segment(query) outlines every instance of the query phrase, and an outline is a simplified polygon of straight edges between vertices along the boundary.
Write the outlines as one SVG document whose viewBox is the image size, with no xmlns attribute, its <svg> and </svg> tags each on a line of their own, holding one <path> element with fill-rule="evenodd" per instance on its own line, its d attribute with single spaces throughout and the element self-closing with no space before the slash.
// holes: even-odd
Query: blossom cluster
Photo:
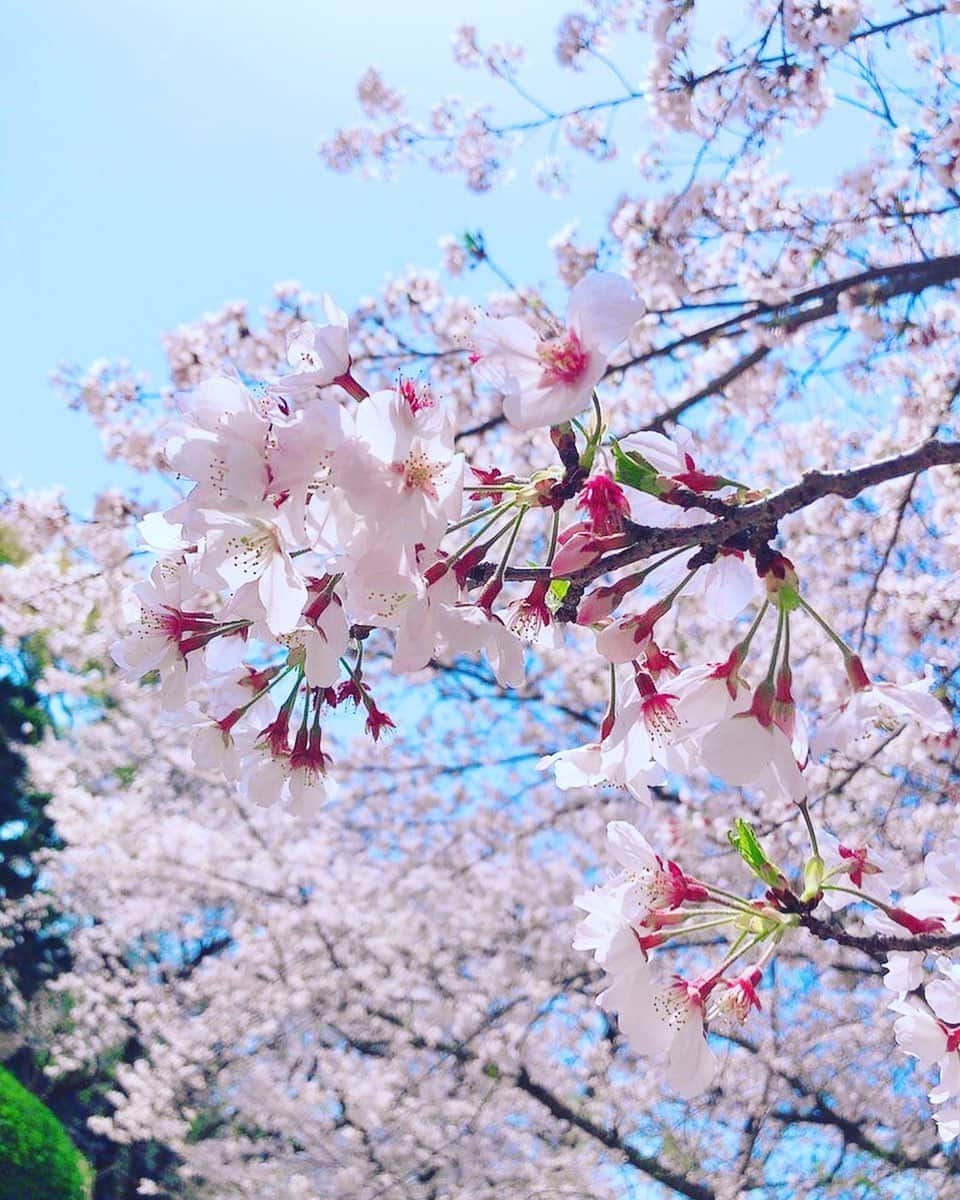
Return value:
<svg viewBox="0 0 960 1200">
<path fill-rule="evenodd" d="M 958 432 L 956 22 L 959 5 L 749 0 L 717 39 L 715 5 L 641 0 L 589 0 L 551 30 L 563 88 L 542 97 L 526 66 L 544 58 L 462 26 L 453 57 L 507 95 L 505 105 L 440 96 L 419 120 L 402 92 L 373 68 L 359 80 L 360 125 L 332 135 L 321 151 L 333 167 L 382 173 L 417 158 L 486 191 L 531 152 L 541 186 L 562 191 L 587 156 L 614 178 L 604 218 L 593 200 L 549 242 L 564 286 L 582 284 L 562 322 L 545 293 L 501 270 L 495 225 L 441 242 L 443 271 L 478 287 L 470 299 L 429 265 L 400 269 L 345 319 L 330 301 L 287 281 L 260 315 L 237 301 L 163 336 L 172 391 L 117 363 L 61 373 L 58 380 L 103 431 L 109 454 L 140 471 L 173 470 L 191 495 L 141 527 L 160 562 L 145 585 L 128 524 L 144 513 L 136 494 L 105 493 L 86 522 L 49 494 L 2 505 L 0 619 L 6 649 L 36 638 L 59 712 L 103 712 L 31 754 L 33 778 L 64 841 L 43 866 L 60 909 L 86 915 L 71 931 L 70 1022 L 55 1031 L 48 1074 L 72 1073 L 129 1047 L 95 1132 L 134 1147 L 164 1141 L 189 1188 L 234 1200 L 301 1195 L 620 1193 L 629 1173 L 702 1194 L 848 1194 L 864 1186 L 952 1195 L 954 1163 L 926 1125 L 928 1091 L 941 1139 L 956 1137 L 958 1057 L 955 709 L 959 490 L 950 469 L 924 463 L 827 495 L 815 481 Z M 577 901 L 588 916 L 570 949 L 571 896 L 597 881 L 596 847 L 608 822 L 618 874 Z M 777 528 L 777 487 L 802 476 L 806 493 Z M 662 1099 L 661 1080 L 683 1097 L 709 1092 L 686 1121 Z M 131 630 L 114 646 L 130 677 L 109 668 L 124 585 Z M 890 1079 L 893 1036 L 919 1066 Z M 488 271 L 497 286 L 478 321 L 473 302 Z M 792 130 L 820 144 L 815 178 Z M 485 651 L 508 692 L 467 659 Z"/>
<path fill-rule="evenodd" d="M 639 1053 L 666 1056 L 666 1080 L 681 1097 L 692 1098 L 711 1084 L 716 1064 L 705 1039 L 705 1022 L 731 1018 L 740 1025 L 760 1002 L 757 991 L 766 961 L 794 917 L 782 918 L 773 906 L 739 905 L 684 872 L 676 863 L 658 855 L 637 828 L 625 822 L 612 822 L 607 835 L 621 870 L 610 882 L 578 898 L 576 903 L 588 912 L 574 943 L 574 949 L 591 950 L 606 974 L 606 986 L 596 999 L 603 1007 L 617 1011 L 619 1026 Z M 672 939 L 698 936 L 723 927 L 734 922 L 742 935 L 727 958 L 717 967 L 690 981 L 676 974 L 672 982 L 656 981 L 648 965 L 652 950 Z M 772 935 L 769 949 L 745 970 L 729 971 L 744 952 Z"/>
<path fill-rule="evenodd" d="M 656 851 L 638 829 L 623 820 L 609 823 L 608 842 L 620 869 L 609 881 L 578 897 L 575 903 L 587 913 L 573 943 L 573 949 L 591 951 L 606 979 L 596 1003 L 617 1014 L 618 1026 L 639 1054 L 665 1058 L 665 1080 L 682 1098 L 690 1098 L 710 1087 L 718 1064 L 707 1035 L 744 1023 L 761 1004 L 758 990 L 782 942 L 802 925 L 818 936 L 835 937 L 838 924 L 824 924 L 814 915 L 821 902 L 833 916 L 853 906 L 863 920 L 858 944 L 871 953 L 907 934 L 934 939 L 916 949 L 891 950 L 886 957 L 884 985 L 897 996 L 888 1006 L 897 1016 L 893 1029 L 897 1043 L 924 1068 L 938 1067 L 938 1083 L 929 1094 L 941 1139 L 949 1141 L 960 1135 L 960 965 L 943 953 L 960 942 L 960 841 L 953 840 L 925 857 L 926 886 L 911 892 L 901 864 L 869 845 L 847 845 L 828 831 L 811 829 L 811 853 L 793 878 L 768 858 L 752 826 L 739 819 L 729 834 L 730 843 L 763 886 L 762 894 L 738 895 L 688 874 L 674 861 Z M 727 953 L 692 979 L 676 972 L 670 982 L 654 975 L 650 960 L 665 946 L 707 951 L 719 938 Z M 925 969 L 934 955 L 935 978 Z"/>
<path fill-rule="evenodd" d="M 919 952 L 901 951 L 888 955 L 884 984 L 897 995 L 889 1007 L 898 1015 L 893 1027 L 898 1045 L 917 1060 L 921 1068 L 939 1067 L 938 1084 L 929 1092 L 940 1137 L 950 1141 L 960 1136 L 960 964 L 945 955 L 933 956 Z M 886 933 L 900 926 L 918 932 L 942 933 L 945 938 L 960 933 L 960 841 L 953 839 L 928 854 L 924 863 L 925 887 L 902 895 L 894 912 L 875 909 L 868 919 Z M 865 865 L 861 869 L 889 875 L 889 868 Z M 933 979 L 926 967 L 934 965 Z M 893 887 L 899 882 L 894 873 Z"/>
<path fill-rule="evenodd" d="M 425 381 L 401 377 L 394 388 L 369 393 L 354 371 L 347 317 L 324 297 L 322 323 L 301 323 L 288 336 L 288 373 L 263 382 L 221 376 L 184 393 L 164 452 L 170 470 L 193 484 L 181 503 L 144 519 L 140 529 L 159 561 L 131 598 L 132 631 L 114 647 L 114 659 L 134 675 L 156 671 L 166 708 L 187 714 L 196 764 L 221 768 L 254 803 L 315 811 L 330 798 L 328 723 L 343 704 L 362 710 L 373 741 L 397 724 L 373 695 L 364 658 L 388 652 L 394 672 L 413 674 L 437 659 L 484 653 L 501 687 L 523 686 L 526 646 L 571 637 L 592 642 L 609 678 L 608 702 L 594 741 L 544 758 L 561 788 L 616 784 L 647 802 L 652 789 L 698 771 L 797 805 L 810 829 L 812 857 L 796 890 L 765 858 L 748 827 L 739 828 L 737 849 L 768 889 L 763 899 L 718 893 L 654 852 L 638 831 L 620 822 L 609 831 L 624 874 L 579 902 L 591 912 L 577 946 L 592 949 L 610 978 L 602 997 L 638 1051 L 667 1054 L 667 1078 L 683 1096 L 700 1091 L 713 1075 L 703 1022 L 748 1015 L 764 970 L 783 936 L 823 901 L 833 909 L 846 881 L 880 869 L 863 851 L 820 849 L 807 807 L 807 768 L 819 757 L 907 721 L 933 741 L 950 735 L 950 717 L 925 678 L 903 685 L 877 680 L 807 599 L 792 562 L 771 544 L 775 529 L 724 526 L 742 507 L 763 502 L 763 493 L 700 464 L 690 432 L 612 434 L 599 392 L 644 308 L 624 278 L 589 272 L 574 286 L 564 324 L 549 318 L 479 317 L 471 328 L 470 355 L 476 380 L 502 397 L 502 418 L 522 435 L 541 435 L 560 461 L 521 476 L 500 463 L 468 464 L 442 402 Z M 793 695 L 791 629 L 798 619 L 812 622 L 842 660 L 846 694 L 810 731 Z M 727 959 L 694 979 L 658 985 L 646 967 L 652 948 L 724 926 L 736 934 Z M 726 658 L 681 666 L 663 638 L 664 620 L 686 596 L 696 596 L 729 638 Z M 851 891 L 895 927 L 916 933 L 947 928 L 910 905 Z M 756 946 L 759 957 L 732 976 L 729 969 Z"/>
<path fill-rule="evenodd" d="M 300 325 L 288 341 L 289 374 L 254 387 L 226 378 L 210 380 L 181 397 L 183 419 L 166 443 L 168 467 L 194 484 L 182 502 L 143 521 L 142 530 L 161 559 L 131 600 L 137 626 L 115 649 L 116 661 L 137 675 L 156 670 L 169 708 L 185 707 L 190 684 L 215 675 L 224 711 L 195 715 L 197 761 L 220 763 L 267 803 L 281 793 L 300 806 L 326 795 L 325 714 L 346 702 L 363 708 L 373 739 L 395 723 L 378 705 L 363 677 L 364 645 L 374 630 L 392 631 L 394 670 L 416 672 L 437 656 L 485 652 L 502 687 L 524 680 L 524 647 L 564 620 L 593 630 L 597 653 L 610 664 L 610 703 L 596 743 L 553 759 L 561 781 L 615 781 L 642 795 L 669 770 L 684 771 L 699 761 L 730 785 L 755 785 L 802 801 L 810 743 L 791 691 L 790 620 L 799 607 L 821 620 L 801 594 L 793 565 L 761 536 L 704 545 L 702 530 L 754 495 L 743 485 L 698 467 L 689 434 L 639 433 L 605 443 L 606 423 L 596 392 L 614 351 L 644 310 L 624 279 L 592 272 L 573 288 L 565 327 L 539 331 L 520 317 L 478 319 L 471 335 L 476 377 L 502 394 L 504 418 L 524 433 L 548 427 L 561 462 L 522 479 L 495 466 L 468 468 L 441 402 L 425 382 L 403 378 L 394 389 L 369 394 L 352 373 L 346 317 L 327 299 L 325 325 Z M 944 708 L 924 691 L 871 681 L 859 659 L 826 627 L 843 652 L 851 696 L 818 732 L 819 749 L 842 747 L 888 710 L 919 719 L 935 735 L 951 727 Z M 702 594 L 718 620 L 732 621 L 756 598 L 759 611 L 724 662 L 680 668 L 658 641 L 657 625 L 683 593 Z M 751 687 L 745 664 L 766 613 L 776 613 L 776 632 L 765 677 Z M 642 527 L 670 533 L 672 549 L 614 570 Z M 519 539 L 528 517 L 549 515 L 549 546 Z M 652 590 L 656 601 L 642 610 L 615 614 L 640 589 Z M 519 567 L 530 548 L 545 556 L 543 567 Z M 531 586 L 508 602 L 509 584 L 526 579 Z M 593 403 L 592 432 L 575 419 Z M 601 464 L 611 454 L 615 480 Z"/>
</svg>

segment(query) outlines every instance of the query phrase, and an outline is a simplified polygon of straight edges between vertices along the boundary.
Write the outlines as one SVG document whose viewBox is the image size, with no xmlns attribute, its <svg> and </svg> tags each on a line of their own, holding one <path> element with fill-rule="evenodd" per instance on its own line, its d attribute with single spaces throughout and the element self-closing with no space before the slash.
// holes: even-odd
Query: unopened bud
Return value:
<svg viewBox="0 0 960 1200">
<path fill-rule="evenodd" d="M 824 860 L 818 854 L 813 856 L 805 863 L 803 879 L 804 887 L 800 898 L 803 903 L 820 898 L 822 894 L 822 886 L 825 870 Z"/>
<path fill-rule="evenodd" d="M 871 688 L 871 681 L 858 654 L 849 654 L 845 656 L 844 663 L 848 680 L 854 691 L 861 691 Z"/>
</svg>

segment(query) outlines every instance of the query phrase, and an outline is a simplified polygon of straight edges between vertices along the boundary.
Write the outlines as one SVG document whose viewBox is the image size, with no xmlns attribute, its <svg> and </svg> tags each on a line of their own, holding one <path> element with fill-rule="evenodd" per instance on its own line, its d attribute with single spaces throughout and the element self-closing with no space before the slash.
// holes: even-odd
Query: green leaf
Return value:
<svg viewBox="0 0 960 1200">
<path fill-rule="evenodd" d="M 618 442 L 614 440 L 611 444 L 615 462 L 615 479 L 624 485 L 655 496 L 661 495 L 664 489 L 658 473 L 653 466 L 637 453 L 623 451 Z"/>
<path fill-rule="evenodd" d="M 29 557 L 29 553 L 25 550 L 13 531 L 8 526 L 0 526 L 0 565 L 6 565 L 21 566 Z"/>
<path fill-rule="evenodd" d="M 754 827 L 742 818 L 737 818 L 733 829 L 728 832 L 728 840 L 754 874 L 770 887 L 784 886 L 785 881 L 781 871 L 769 860 L 758 839 Z"/>
<path fill-rule="evenodd" d="M 463 247 L 470 257 L 476 262 L 482 261 L 486 255 L 484 234 L 480 231 L 472 232 L 467 231 L 462 234 L 462 243 Z"/>
<path fill-rule="evenodd" d="M 551 581 L 548 591 L 549 600 L 553 602 L 558 606 L 562 603 L 570 587 L 570 581 L 565 579 L 556 579 Z"/>
<path fill-rule="evenodd" d="M 130 787 L 137 773 L 138 769 L 137 765 L 122 765 L 114 768 L 114 772 L 119 782 L 121 787 L 125 789 Z"/>
<path fill-rule="evenodd" d="M 97 629 L 99 625 L 101 614 L 100 605 L 94 604 L 86 615 L 83 626 L 83 632 L 88 635 L 93 634 Z"/>
</svg>

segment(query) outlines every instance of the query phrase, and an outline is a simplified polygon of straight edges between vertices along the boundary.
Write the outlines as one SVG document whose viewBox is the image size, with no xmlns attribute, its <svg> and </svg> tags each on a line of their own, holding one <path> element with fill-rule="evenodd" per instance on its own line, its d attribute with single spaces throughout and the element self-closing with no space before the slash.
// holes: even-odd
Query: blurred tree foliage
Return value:
<svg viewBox="0 0 960 1200">
<path fill-rule="evenodd" d="M 26 766 L 21 752 L 24 746 L 39 741 L 51 723 L 49 714 L 33 686 L 44 665 L 45 652 L 42 645 L 23 642 L 16 656 L 8 655 L 0 664 L 0 896 L 7 901 L 19 901 L 41 891 L 39 856 L 42 851 L 60 845 L 51 820 L 46 812 L 47 796 L 31 789 L 26 783 Z M 16 922 L 11 931 L 11 944 L 4 950 L 4 965 L 22 999 L 29 1001 L 41 985 L 68 966 L 70 960 L 65 939 L 67 927 L 63 916 L 50 907 L 41 906 L 32 909 L 24 920 Z M 14 1019 L 13 1013 L 3 1012 L 4 1023 Z"/>
</svg>

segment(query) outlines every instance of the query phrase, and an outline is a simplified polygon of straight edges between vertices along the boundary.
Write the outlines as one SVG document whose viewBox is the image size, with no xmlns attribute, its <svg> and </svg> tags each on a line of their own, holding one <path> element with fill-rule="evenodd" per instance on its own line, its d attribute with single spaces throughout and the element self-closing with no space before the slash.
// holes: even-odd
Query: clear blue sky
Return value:
<svg viewBox="0 0 960 1200">
<path fill-rule="evenodd" d="M 567 5 L 556 3 L 549 22 L 514 0 L 418 0 L 335 3 L 330 0 L 35 0 L 6 8 L 8 59 L 0 86 L 0 185 L 3 210 L 0 315 L 5 336 L 5 425 L 0 475 L 35 487 L 62 481 L 78 506 L 116 470 L 104 467 L 97 437 L 84 416 L 68 412 L 47 382 L 57 363 L 121 357 L 160 373 L 160 333 L 237 297 L 266 304 L 276 280 L 296 278 L 312 289 L 332 291 L 346 307 L 408 262 L 436 263 L 438 235 L 483 225 L 511 263 L 541 277 L 549 271 L 546 237 L 568 218 L 570 201 L 551 201 L 523 179 L 500 196 L 477 198 L 458 181 L 411 168 L 390 185 L 327 172 L 313 147 L 338 125 L 358 120 L 354 82 L 371 62 L 414 99 L 428 102 L 447 89 L 490 95 L 491 81 L 452 66 L 448 43 L 455 24 L 471 17 L 487 36 L 537 42 L 542 69 L 553 75 L 549 31 Z M 517 221 L 518 191 L 523 193 L 524 224 Z M 603 180 L 604 209 L 612 181 Z"/>
<path fill-rule="evenodd" d="M 94 491 L 118 473 L 103 462 L 98 438 L 85 416 L 69 412 L 47 381 L 57 363 L 124 358 L 162 378 L 161 333 L 233 299 L 246 298 L 254 309 L 269 301 L 274 282 L 295 277 L 312 290 L 331 290 L 345 308 L 409 263 L 436 263 L 438 235 L 482 226 L 501 259 L 522 279 L 549 277 L 548 235 L 577 215 L 598 228 L 618 190 L 632 182 L 629 153 L 612 167 L 579 166 L 577 186 L 568 198 L 547 198 L 529 182 L 529 163 L 548 149 L 542 136 L 512 185 L 482 198 L 468 193 L 461 182 L 413 166 L 388 185 L 326 171 L 313 147 L 336 127 L 358 120 L 355 81 L 371 62 L 411 97 L 415 112 L 447 90 L 484 100 L 504 95 L 485 74 L 456 70 L 449 56 L 450 33 L 464 19 L 479 24 L 483 40 L 507 39 L 532 46 L 532 80 L 540 96 L 569 105 L 572 79 L 553 64 L 552 31 L 570 3 L 556 0 L 529 7 L 512 0 L 361 0 L 352 4 L 319 0 L 32 0 L 5 6 L 8 58 L 0 88 L 0 199 L 5 217 L 0 232 L 0 326 L 6 335 L 1 477 L 35 487 L 62 482 L 74 507 L 86 508 Z M 606 77 L 582 84 L 591 98 L 616 92 Z"/>
</svg>

